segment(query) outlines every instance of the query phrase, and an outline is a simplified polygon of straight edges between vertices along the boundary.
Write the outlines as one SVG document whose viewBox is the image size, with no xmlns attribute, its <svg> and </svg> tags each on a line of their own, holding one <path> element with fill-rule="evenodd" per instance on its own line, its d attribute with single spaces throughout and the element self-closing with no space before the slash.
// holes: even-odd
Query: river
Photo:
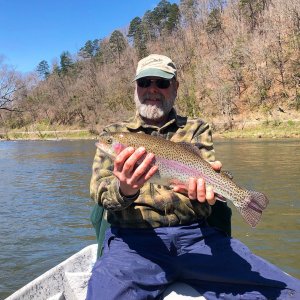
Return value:
<svg viewBox="0 0 300 300">
<path fill-rule="evenodd" d="M 94 230 L 90 224 L 89 216 L 93 204 L 89 197 L 89 184 L 92 162 L 95 150 L 94 141 L 2 141 L 0 145 L 0 273 L 0 299 L 3 299 L 30 281 L 84 247 L 95 242 Z M 255 253 L 275 264 L 295 277 L 300 278 L 300 159 L 300 140 L 243 140 L 219 140 L 215 142 L 217 158 L 222 161 L 224 170 L 230 170 L 236 182 L 245 187 L 266 193 L 270 200 L 270 204 L 257 228 L 251 229 L 242 219 L 238 212 L 233 207 L 233 236 L 243 241 Z"/>
</svg>

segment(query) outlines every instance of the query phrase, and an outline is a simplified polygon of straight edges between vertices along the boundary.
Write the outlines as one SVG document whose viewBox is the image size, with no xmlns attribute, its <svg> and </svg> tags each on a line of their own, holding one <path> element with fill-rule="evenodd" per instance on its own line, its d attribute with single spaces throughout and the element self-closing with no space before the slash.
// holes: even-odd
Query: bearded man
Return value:
<svg viewBox="0 0 300 300">
<path fill-rule="evenodd" d="M 181 186 L 167 187 L 149 183 L 150 179 L 158 169 L 153 165 L 154 155 L 142 147 L 135 149 L 128 146 L 117 156 L 114 162 L 98 149 L 95 156 L 90 188 L 92 198 L 96 201 L 96 212 L 92 217 L 99 239 L 99 250 L 103 240 L 99 231 L 99 225 L 102 215 L 97 210 L 104 207 L 104 218 L 110 226 L 106 231 L 103 254 L 94 266 L 88 289 L 87 299 L 159 299 L 168 286 L 177 281 L 185 282 L 192 286 L 207 299 L 282 299 L 299 299 L 299 281 L 291 277 L 267 262 L 251 253 L 246 246 L 231 237 L 231 211 L 226 204 L 215 200 L 214 192 L 210 186 L 206 186 L 204 178 L 190 178 L 187 189 Z M 136 72 L 134 100 L 136 105 L 136 115 L 129 120 L 104 127 L 104 133 L 115 132 L 131 132 L 159 136 L 174 142 L 186 142 L 195 145 L 200 151 L 203 158 L 210 162 L 215 170 L 220 170 L 222 164 L 215 159 L 210 125 L 200 119 L 180 116 L 176 113 L 174 106 L 179 85 L 176 67 L 173 61 L 164 55 L 152 54 L 139 61 Z"/>
</svg>

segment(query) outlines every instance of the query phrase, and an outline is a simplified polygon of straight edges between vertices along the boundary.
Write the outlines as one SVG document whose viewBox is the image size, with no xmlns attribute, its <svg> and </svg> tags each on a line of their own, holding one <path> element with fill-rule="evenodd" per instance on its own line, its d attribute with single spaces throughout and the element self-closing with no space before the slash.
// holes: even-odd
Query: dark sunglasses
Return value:
<svg viewBox="0 0 300 300">
<path fill-rule="evenodd" d="M 162 89 L 166 89 L 170 87 L 171 81 L 166 79 L 155 79 L 141 78 L 137 80 L 137 85 L 141 88 L 146 88 L 150 87 L 152 82 L 154 82 L 157 88 Z"/>
</svg>

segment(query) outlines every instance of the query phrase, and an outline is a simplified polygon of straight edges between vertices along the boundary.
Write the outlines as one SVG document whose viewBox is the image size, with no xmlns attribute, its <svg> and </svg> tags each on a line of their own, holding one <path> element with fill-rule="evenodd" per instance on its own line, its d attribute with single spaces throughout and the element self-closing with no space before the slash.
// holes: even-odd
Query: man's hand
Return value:
<svg viewBox="0 0 300 300">
<path fill-rule="evenodd" d="M 206 186 L 205 182 L 202 177 L 197 179 L 195 178 L 190 178 L 188 188 L 187 188 L 183 186 L 176 186 L 172 189 L 176 192 L 182 193 L 187 195 L 190 199 L 194 199 L 197 200 L 202 203 L 206 201 L 211 205 L 215 204 L 216 200 L 215 197 L 214 192 L 211 186 Z M 210 163 L 212 167 L 215 171 L 220 171 L 222 167 L 222 165 L 220 161 L 216 161 Z"/>
<path fill-rule="evenodd" d="M 131 196 L 137 193 L 144 183 L 152 177 L 157 170 L 157 166 L 153 166 L 152 163 L 154 159 L 154 154 L 150 153 L 146 154 L 145 148 L 141 147 L 135 150 L 134 148 L 128 147 L 123 150 L 116 158 L 114 164 L 114 169 L 113 174 L 118 178 L 120 185 L 120 192 L 125 196 Z M 139 160 L 139 165 L 136 164 Z"/>
</svg>

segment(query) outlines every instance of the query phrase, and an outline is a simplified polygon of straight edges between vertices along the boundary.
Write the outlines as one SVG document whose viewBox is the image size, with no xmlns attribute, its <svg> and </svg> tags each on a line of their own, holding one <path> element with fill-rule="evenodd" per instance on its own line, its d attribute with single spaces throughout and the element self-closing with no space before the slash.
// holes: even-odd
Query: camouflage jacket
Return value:
<svg viewBox="0 0 300 300">
<path fill-rule="evenodd" d="M 211 210 L 218 210 L 217 222 L 212 224 L 230 233 L 227 227 L 230 222 L 231 211 L 226 204 L 220 203 L 211 207 L 206 203 L 202 203 L 190 199 L 184 195 L 173 191 L 168 187 L 147 183 L 142 188 L 139 195 L 136 199 L 132 199 L 124 197 L 119 193 L 117 180 L 113 174 L 113 163 L 111 159 L 97 149 L 92 169 L 92 176 L 90 186 L 90 190 L 91 196 L 97 203 L 105 208 L 107 221 L 113 226 L 136 228 L 141 228 L 167 226 L 173 226 L 192 223 L 206 218 L 211 214 Z M 110 125 L 104 128 L 103 132 L 142 132 L 152 135 L 158 135 L 166 139 L 176 142 L 188 142 L 193 144 L 199 148 L 203 157 L 208 161 L 214 161 L 215 157 L 210 126 L 199 119 L 194 119 L 180 116 L 176 114 L 175 110 L 171 110 L 169 121 L 162 127 L 151 126 L 144 123 L 138 115 L 124 122 Z"/>
</svg>

